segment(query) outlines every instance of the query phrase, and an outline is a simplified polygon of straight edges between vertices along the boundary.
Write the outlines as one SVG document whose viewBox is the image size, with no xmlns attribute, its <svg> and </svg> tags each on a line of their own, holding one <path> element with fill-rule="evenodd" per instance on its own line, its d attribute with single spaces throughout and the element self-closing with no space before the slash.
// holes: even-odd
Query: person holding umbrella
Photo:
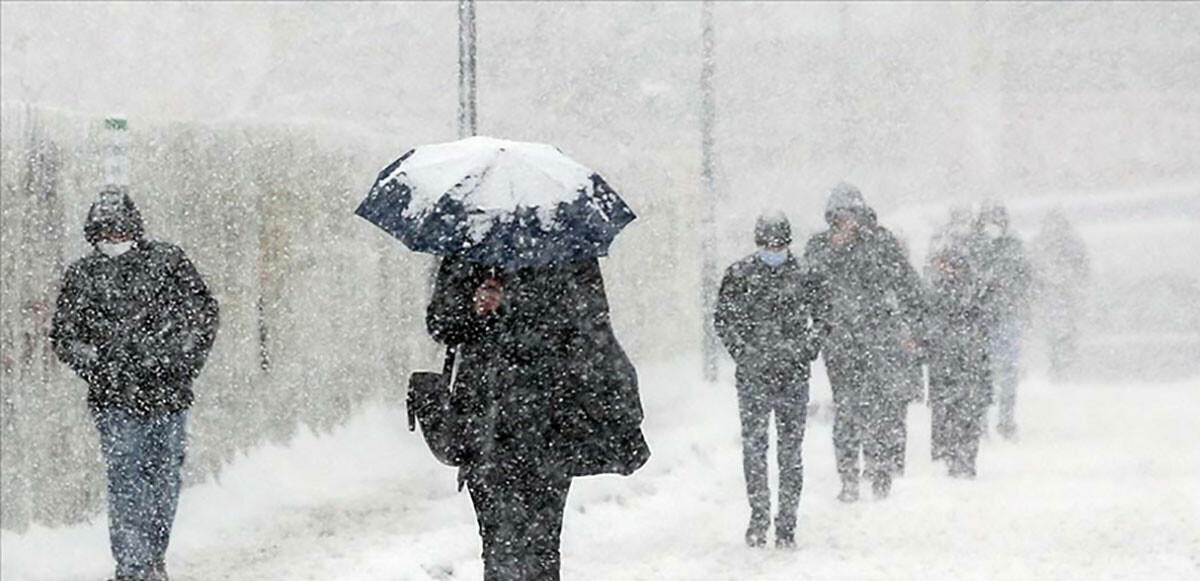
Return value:
<svg viewBox="0 0 1200 581">
<path fill-rule="evenodd" d="M 459 468 L 459 483 L 470 490 L 482 543 L 485 581 L 559 580 L 560 538 L 566 499 L 572 477 L 609 473 L 628 475 L 644 464 L 650 453 L 640 430 L 642 415 L 636 371 L 614 336 L 598 256 L 604 256 L 614 235 L 635 216 L 599 176 L 549 146 L 476 137 L 453 143 L 416 148 L 385 170 L 357 213 L 405 242 L 410 248 L 442 256 L 426 318 L 431 337 L 451 348 L 459 363 L 447 409 L 450 431 L 445 457 Z"/>
</svg>

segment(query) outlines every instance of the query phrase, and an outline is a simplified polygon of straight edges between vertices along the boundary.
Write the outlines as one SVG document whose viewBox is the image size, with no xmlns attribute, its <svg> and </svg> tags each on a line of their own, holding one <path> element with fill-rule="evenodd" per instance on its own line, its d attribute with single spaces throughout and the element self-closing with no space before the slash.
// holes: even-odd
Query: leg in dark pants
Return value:
<svg viewBox="0 0 1200 581">
<path fill-rule="evenodd" d="M 931 412 L 931 456 L 934 461 L 948 460 L 950 453 L 949 449 L 950 415 L 943 391 L 944 387 L 938 382 L 931 381 L 931 392 L 929 401 Z"/>
<path fill-rule="evenodd" d="M 739 368 L 737 382 L 743 456 L 743 469 L 747 495 L 751 510 L 751 518 L 746 534 L 746 542 L 754 547 L 765 543 L 765 536 L 770 524 L 770 495 L 767 471 L 767 453 L 769 445 L 769 424 L 771 405 L 767 387 L 762 380 Z"/>
<path fill-rule="evenodd" d="M 474 479 L 468 485 L 476 513 L 483 547 L 484 581 L 558 581 L 560 577 L 560 543 L 564 509 L 570 482 L 567 478 L 548 480 L 544 478 L 489 478 Z"/>
<path fill-rule="evenodd" d="M 777 429 L 779 480 L 779 492 L 778 511 L 776 519 L 776 534 L 777 544 L 784 546 L 793 545 L 798 506 L 803 486 L 802 446 L 806 425 L 806 389 L 803 393 L 798 385 L 785 385 L 776 399 L 775 414 Z"/>
<path fill-rule="evenodd" d="M 853 488 L 856 492 L 860 474 L 859 458 L 865 432 L 866 411 L 860 392 L 862 385 L 860 372 L 848 365 L 827 360 L 827 367 L 834 399 L 835 411 L 833 434 L 837 470 L 845 489 Z"/>
<path fill-rule="evenodd" d="M 956 393 L 947 405 L 949 415 L 948 426 L 950 476 L 972 478 L 976 476 L 976 461 L 986 415 L 986 406 L 976 398 L 971 396 L 967 389 L 962 389 L 961 393 Z"/>
<path fill-rule="evenodd" d="M 95 417 L 100 436 L 102 452 L 108 467 L 108 485 L 110 540 L 118 577 L 138 577 L 162 571 L 180 490 L 180 471 L 184 459 L 186 411 L 145 418 L 115 408 L 96 411 Z"/>
<path fill-rule="evenodd" d="M 892 476 L 898 469 L 903 448 L 902 439 L 904 430 L 903 403 L 877 389 L 866 405 L 867 422 L 863 448 L 865 471 L 872 483 L 873 490 L 877 497 L 886 497 L 890 492 Z"/>
<path fill-rule="evenodd" d="M 997 430 L 1005 439 L 1015 439 L 1017 432 L 1017 425 L 1015 419 L 1015 407 L 1019 377 L 1018 365 L 1020 354 L 1020 327 L 1014 324 L 1000 326 L 989 334 L 988 357 L 991 368 L 991 379 L 998 397 L 998 421 Z"/>
</svg>

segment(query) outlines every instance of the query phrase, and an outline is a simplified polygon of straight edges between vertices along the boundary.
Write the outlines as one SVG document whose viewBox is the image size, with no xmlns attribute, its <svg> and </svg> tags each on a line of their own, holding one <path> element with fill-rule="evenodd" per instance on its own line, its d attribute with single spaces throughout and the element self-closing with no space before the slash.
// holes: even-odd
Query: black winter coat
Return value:
<svg viewBox="0 0 1200 581">
<path fill-rule="evenodd" d="M 721 282 L 714 317 L 715 329 L 726 348 L 739 367 L 751 371 L 780 372 L 808 377 L 810 362 L 819 354 L 820 340 L 812 322 L 818 305 L 823 302 L 819 294 L 822 288 L 801 262 L 791 255 L 779 267 L 771 267 L 752 255 L 735 263 L 728 268 Z"/>
<path fill-rule="evenodd" d="M 492 270 L 482 265 L 444 258 L 427 314 L 427 326 L 434 339 L 446 345 L 459 345 L 459 364 L 450 405 L 460 423 L 453 454 L 461 469 L 460 479 L 477 478 L 569 477 L 605 473 L 630 474 L 646 462 L 650 453 L 639 428 L 643 417 L 636 372 L 613 334 L 600 268 L 596 259 L 496 274 L 503 282 L 502 305 L 497 312 L 481 317 L 473 311 L 474 292 Z"/>
<path fill-rule="evenodd" d="M 925 346 L 930 379 L 930 399 L 935 400 L 969 401 L 986 406 L 992 398 L 987 349 L 987 336 L 988 330 L 986 312 L 988 293 L 987 283 L 965 253 L 950 248 L 931 257 L 931 261 L 937 268 L 931 269 L 931 278 L 928 289 Z"/>
<path fill-rule="evenodd" d="M 821 296 L 829 297 L 818 316 L 826 323 L 827 336 L 824 346 L 827 362 L 835 365 L 840 360 L 868 357 L 877 360 L 884 366 L 876 371 L 888 373 L 898 373 L 908 358 L 902 351 L 901 336 L 919 329 L 924 308 L 921 282 L 895 237 L 886 229 L 876 223 L 873 212 L 863 210 L 857 239 L 844 247 L 836 247 L 832 240 L 833 232 L 829 230 L 816 234 L 808 241 L 805 252 L 805 261 L 826 287 Z"/>
<path fill-rule="evenodd" d="M 112 259 L 97 250 L 75 262 L 65 271 L 52 324 L 51 339 L 56 355 L 89 384 L 88 400 L 93 410 L 114 407 L 144 415 L 177 411 L 189 407 L 193 400 L 192 381 L 200 371 L 214 340 L 218 322 L 218 305 L 184 251 L 171 244 L 137 238 L 132 249 Z"/>
</svg>

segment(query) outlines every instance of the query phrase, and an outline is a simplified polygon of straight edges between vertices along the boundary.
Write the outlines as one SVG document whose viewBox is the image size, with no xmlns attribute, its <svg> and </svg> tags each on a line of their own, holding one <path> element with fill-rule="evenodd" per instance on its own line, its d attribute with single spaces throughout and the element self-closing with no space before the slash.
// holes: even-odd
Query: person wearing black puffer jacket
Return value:
<svg viewBox="0 0 1200 581">
<path fill-rule="evenodd" d="M 101 448 L 108 467 L 109 528 L 118 581 L 166 580 L 165 557 L 181 485 L 180 472 L 184 457 L 187 410 L 193 402 L 192 382 L 201 370 L 216 334 L 219 307 L 188 257 L 175 245 L 144 238 L 141 214 L 126 192 L 107 188 L 89 210 L 84 234 L 95 250 L 69 266 L 64 274 L 52 323 L 51 339 L 56 355 L 88 383 L 88 402 L 100 434 Z"/>
<path fill-rule="evenodd" d="M 752 516 L 744 538 L 750 547 L 765 546 L 771 503 L 767 471 L 770 416 L 775 414 L 779 475 L 778 505 L 775 525 L 776 547 L 793 548 L 798 505 L 803 483 L 802 443 L 805 430 L 810 362 L 817 357 L 820 346 L 814 318 L 820 288 L 803 263 L 788 250 L 791 240 L 790 224 L 783 214 L 776 212 L 761 215 L 754 228 L 758 251 L 729 266 L 720 285 L 713 326 L 735 362 L 743 451 L 743 469 Z"/>
</svg>

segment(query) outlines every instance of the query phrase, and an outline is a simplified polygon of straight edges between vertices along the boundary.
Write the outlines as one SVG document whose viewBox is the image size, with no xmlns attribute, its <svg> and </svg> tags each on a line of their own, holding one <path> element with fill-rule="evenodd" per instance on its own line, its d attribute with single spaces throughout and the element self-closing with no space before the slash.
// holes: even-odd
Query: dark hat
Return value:
<svg viewBox="0 0 1200 581">
<path fill-rule="evenodd" d="M 873 218 L 874 213 L 866 203 L 860 190 L 855 186 L 846 182 L 841 182 L 832 188 L 828 195 L 825 213 L 826 223 L 832 223 L 835 216 L 848 213 L 860 217 Z"/>
<path fill-rule="evenodd" d="M 786 216 L 778 210 L 764 213 L 758 217 L 755 227 L 755 241 L 757 245 L 762 246 L 777 244 L 789 245 L 792 241 L 790 223 Z"/>
<path fill-rule="evenodd" d="M 1009 216 L 1006 208 L 1003 204 L 996 202 L 992 202 L 984 205 L 980 212 L 979 221 L 981 225 L 994 224 L 999 226 L 1006 231 L 1009 224 Z"/>
<path fill-rule="evenodd" d="M 89 211 L 84 228 L 86 240 L 92 244 L 116 236 L 140 240 L 144 231 L 142 218 L 135 204 L 124 191 L 114 188 L 107 188 L 101 191 Z"/>
</svg>

